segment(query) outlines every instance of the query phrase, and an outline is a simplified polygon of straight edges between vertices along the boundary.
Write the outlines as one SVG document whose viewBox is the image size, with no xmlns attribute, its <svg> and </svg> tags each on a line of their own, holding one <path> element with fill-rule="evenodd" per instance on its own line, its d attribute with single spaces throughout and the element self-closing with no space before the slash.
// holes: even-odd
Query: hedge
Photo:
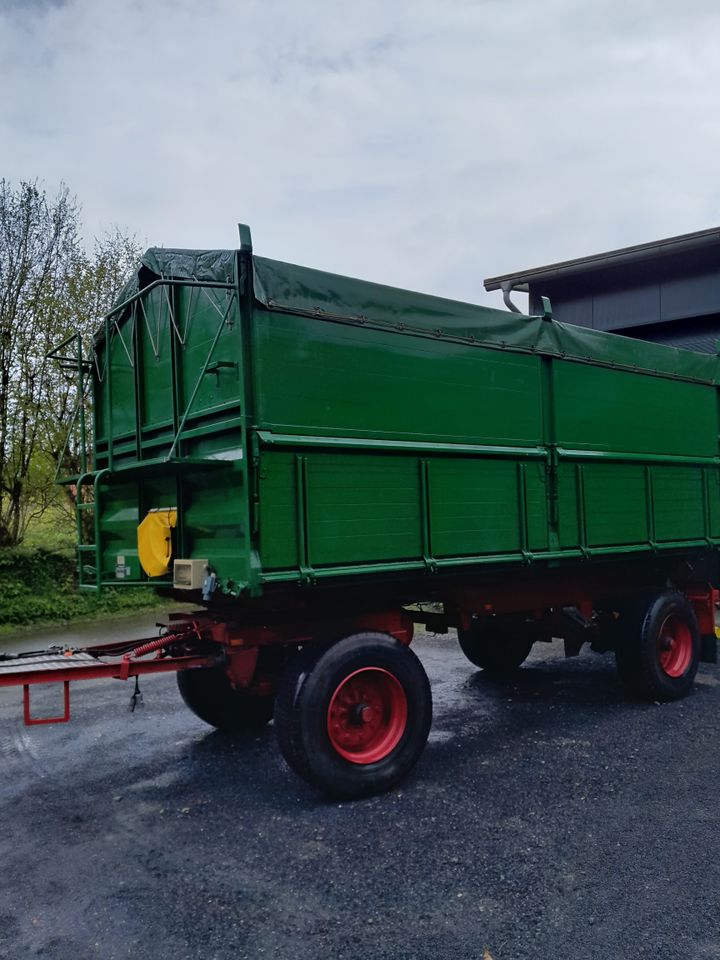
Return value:
<svg viewBox="0 0 720 960">
<path fill-rule="evenodd" d="M 147 609 L 158 605 L 158 599 L 152 590 L 145 588 L 106 589 L 100 594 L 80 593 L 77 588 L 76 566 L 75 559 L 67 554 L 40 549 L 13 548 L 0 551 L 0 625 L 19 625 L 37 622 L 54 622 L 89 618 L 111 612 Z"/>
</svg>

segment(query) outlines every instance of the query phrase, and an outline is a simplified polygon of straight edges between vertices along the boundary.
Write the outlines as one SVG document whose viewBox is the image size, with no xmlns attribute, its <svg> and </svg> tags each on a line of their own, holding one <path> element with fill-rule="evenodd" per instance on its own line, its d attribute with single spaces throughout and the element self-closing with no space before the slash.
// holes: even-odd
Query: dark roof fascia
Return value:
<svg viewBox="0 0 720 960">
<path fill-rule="evenodd" d="M 528 285 L 540 281 L 563 278 L 577 274 L 615 267 L 638 261 L 645 261 L 716 244 L 720 245 L 720 229 L 718 227 L 647 243 L 641 244 L 602 253 L 485 279 L 484 286 L 487 292 L 507 288 L 521 292 L 528 292 Z"/>
</svg>

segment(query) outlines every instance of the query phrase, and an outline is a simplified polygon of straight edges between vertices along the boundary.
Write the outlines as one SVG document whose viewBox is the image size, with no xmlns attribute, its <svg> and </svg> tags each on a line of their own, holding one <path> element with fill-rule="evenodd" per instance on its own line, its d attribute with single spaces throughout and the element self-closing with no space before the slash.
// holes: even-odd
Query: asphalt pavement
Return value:
<svg viewBox="0 0 720 960">
<path fill-rule="evenodd" d="M 428 747 L 412 775 L 392 793 L 353 803 L 326 802 L 290 772 L 276 749 L 271 725 L 259 735 L 227 737 L 210 730 L 183 706 L 171 675 L 143 679 L 144 707 L 132 714 L 127 709 L 131 686 L 117 681 L 75 684 L 70 725 L 23 728 L 19 689 L 0 690 L 0 958 L 60 960 L 238 960 L 271 957 L 280 960 L 466 960 L 573 960 L 647 957 L 689 960 L 720 957 L 720 836 L 718 832 L 720 671 L 703 664 L 693 696 L 672 705 L 637 704 L 618 685 L 612 656 L 585 655 L 565 661 L 560 644 L 538 645 L 513 683 L 493 684 L 463 658 L 453 638 L 420 635 L 413 644 L 433 683 L 435 717 Z M 58 692 L 42 688 L 35 701 L 38 710 L 51 709 Z"/>
</svg>

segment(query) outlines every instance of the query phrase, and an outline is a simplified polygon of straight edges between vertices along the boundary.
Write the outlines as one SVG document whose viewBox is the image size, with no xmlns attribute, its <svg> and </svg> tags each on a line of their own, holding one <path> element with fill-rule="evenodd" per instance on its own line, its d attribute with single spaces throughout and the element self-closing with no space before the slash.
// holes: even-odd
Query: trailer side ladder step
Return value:
<svg viewBox="0 0 720 960">
<path fill-rule="evenodd" d="M 100 492 L 100 481 L 108 471 L 101 470 L 80 475 L 77 479 L 75 508 L 76 516 L 78 588 L 84 591 L 100 591 L 101 567 L 102 562 L 98 511 Z M 83 516 L 89 514 L 92 531 L 92 542 L 87 542 L 86 537 L 88 524 L 84 524 Z M 83 500 L 84 491 L 87 495 L 92 494 L 92 499 Z"/>
</svg>

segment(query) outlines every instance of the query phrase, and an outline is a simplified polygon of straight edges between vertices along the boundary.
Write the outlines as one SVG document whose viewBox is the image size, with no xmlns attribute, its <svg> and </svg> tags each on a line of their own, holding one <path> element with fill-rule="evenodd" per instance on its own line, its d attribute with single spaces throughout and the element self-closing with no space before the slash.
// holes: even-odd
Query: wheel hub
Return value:
<svg viewBox="0 0 720 960">
<path fill-rule="evenodd" d="M 692 636 L 689 626 L 679 618 L 674 615 L 669 615 L 664 621 L 659 632 L 657 645 L 659 665 L 666 675 L 674 678 L 682 676 L 690 666 L 692 659 Z"/>
<path fill-rule="evenodd" d="M 363 724 L 372 723 L 376 715 L 376 713 L 372 706 L 364 702 L 353 706 L 348 712 L 348 724 L 359 726 Z"/>
<path fill-rule="evenodd" d="M 369 667 L 354 672 L 345 678 L 335 689 L 328 708 L 327 727 L 330 743 L 338 754 L 348 761 L 359 764 L 368 764 L 378 762 L 390 754 L 402 737 L 407 724 L 407 699 L 401 684 L 393 674 L 381 668 Z"/>
</svg>

